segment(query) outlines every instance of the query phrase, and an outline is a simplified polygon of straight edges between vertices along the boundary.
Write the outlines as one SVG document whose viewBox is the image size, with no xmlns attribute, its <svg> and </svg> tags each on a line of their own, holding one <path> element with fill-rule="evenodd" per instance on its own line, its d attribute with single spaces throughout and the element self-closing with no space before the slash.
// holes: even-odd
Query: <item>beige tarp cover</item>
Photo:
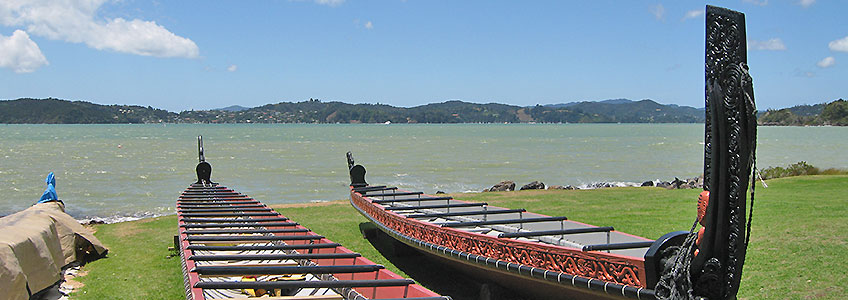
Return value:
<svg viewBox="0 0 848 300">
<path fill-rule="evenodd" d="M 29 299 L 31 293 L 36 293 L 58 282 L 61 278 L 61 268 L 70 263 L 82 259 L 82 251 L 77 251 L 78 248 L 86 249 L 90 248 L 99 255 L 103 255 L 107 250 L 93 234 L 64 212 L 64 205 L 60 202 L 48 202 L 35 205 L 25 210 L 0 219 L 0 294 L 6 299 Z"/>
</svg>

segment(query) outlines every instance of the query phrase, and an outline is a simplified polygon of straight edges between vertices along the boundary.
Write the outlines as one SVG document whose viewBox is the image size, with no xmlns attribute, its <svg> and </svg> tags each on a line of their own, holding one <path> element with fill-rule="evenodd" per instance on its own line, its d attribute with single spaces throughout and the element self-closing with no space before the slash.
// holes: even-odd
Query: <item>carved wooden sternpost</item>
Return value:
<svg viewBox="0 0 848 300">
<path fill-rule="evenodd" d="M 705 91 L 706 110 L 704 166 L 705 185 L 698 204 L 699 211 L 697 221 L 702 227 L 697 233 L 693 232 L 676 253 L 666 260 L 666 269 L 656 289 L 657 299 L 735 299 L 739 288 L 750 230 L 750 215 L 746 216 L 746 194 L 751 180 L 755 158 L 756 136 L 756 110 L 753 94 L 752 80 L 748 72 L 745 23 L 744 14 L 719 7 L 707 6 L 706 13 Z"/>
<path fill-rule="evenodd" d="M 712 299 L 725 299 L 734 298 L 738 290 L 747 247 L 749 226 L 746 220 L 746 194 L 752 174 L 756 142 L 756 110 L 753 93 L 752 79 L 748 72 L 745 23 L 744 14 L 722 8 L 707 6 L 706 31 L 705 85 L 707 114 L 705 144 L 705 188 L 709 193 L 709 201 L 701 223 L 704 227 L 690 270 L 694 286 L 694 294 Z"/>
</svg>

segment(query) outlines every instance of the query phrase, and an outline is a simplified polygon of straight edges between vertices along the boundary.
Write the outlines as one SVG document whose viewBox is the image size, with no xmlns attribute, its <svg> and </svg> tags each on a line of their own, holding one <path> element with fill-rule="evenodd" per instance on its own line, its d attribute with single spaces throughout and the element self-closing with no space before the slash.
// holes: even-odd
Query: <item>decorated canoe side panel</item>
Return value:
<svg viewBox="0 0 848 300">
<path fill-rule="evenodd" d="M 644 261 L 609 255 L 598 256 L 578 250 L 572 250 L 561 247 L 539 245 L 532 243 L 507 239 L 503 239 L 446 228 L 406 218 L 378 207 L 355 192 L 351 192 L 351 198 L 356 206 L 380 223 L 409 237 L 451 248 L 455 250 L 507 262 L 589 278 L 601 280 L 618 284 L 639 287 L 645 287 Z"/>
</svg>

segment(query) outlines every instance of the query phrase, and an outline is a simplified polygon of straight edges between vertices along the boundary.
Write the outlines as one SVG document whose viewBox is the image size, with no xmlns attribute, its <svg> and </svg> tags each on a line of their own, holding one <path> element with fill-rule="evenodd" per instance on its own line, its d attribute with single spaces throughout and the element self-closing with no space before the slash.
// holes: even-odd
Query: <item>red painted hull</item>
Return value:
<svg viewBox="0 0 848 300">
<path fill-rule="evenodd" d="M 498 237 L 445 227 L 403 216 L 374 202 L 368 197 L 351 189 L 351 204 L 364 216 L 369 219 L 381 230 L 390 236 L 424 253 L 432 255 L 456 267 L 476 276 L 497 282 L 506 287 L 544 299 L 618 299 L 623 298 L 654 299 L 653 291 L 645 286 L 645 262 L 642 258 L 599 252 L 586 252 L 579 249 L 534 242 Z M 450 200 L 455 204 L 463 201 Z"/>
<path fill-rule="evenodd" d="M 260 215 L 251 215 L 246 220 L 243 216 L 239 221 L 247 221 L 260 222 L 264 219 L 273 219 L 284 220 L 285 218 L 260 202 L 221 186 L 207 187 L 192 185 L 184 191 L 177 203 L 177 210 L 179 226 L 179 241 L 186 287 L 186 298 L 192 300 L 202 300 L 210 298 L 203 288 L 197 287 L 204 276 L 195 271 L 199 263 L 192 259 L 199 254 L 189 246 L 205 244 L 192 241 L 190 237 L 198 234 L 187 232 L 192 229 L 186 227 L 192 219 L 212 217 L 222 218 L 219 214 L 251 214 L 257 209 L 266 211 Z M 401 286 L 357 287 L 333 289 L 344 299 L 377 299 L 442 297 L 437 294 L 415 283 Z M 261 226 L 252 227 L 270 231 L 286 229 L 293 232 L 272 232 L 258 237 L 279 238 L 287 237 L 293 240 L 285 240 L 285 245 L 334 244 L 331 240 L 323 237 L 309 240 L 297 240 L 303 236 L 318 236 L 317 234 L 296 223 L 285 221 L 274 221 Z M 385 269 L 380 269 L 373 272 L 351 273 L 335 273 L 329 274 L 341 281 L 402 280 L 400 276 Z M 309 259 L 310 265 L 318 266 L 365 265 L 375 265 L 375 263 L 362 256 L 345 258 Z M 338 246 L 312 249 L 308 250 L 308 254 L 353 254 L 354 252 L 340 245 Z M 197 213 L 198 209 L 218 209 L 198 206 L 213 206 L 209 202 L 231 212 L 221 212 Z M 253 208 L 239 212 L 240 206 Z M 312 299 L 308 297 L 295 297 L 289 299 Z M 219 219 L 206 224 L 214 224 L 224 219 Z M 215 230 L 228 230 L 226 226 Z M 222 217 L 232 221 L 232 217 Z M 229 230 L 238 230 L 236 227 Z M 441 299 L 450 299 L 448 296 Z"/>
</svg>

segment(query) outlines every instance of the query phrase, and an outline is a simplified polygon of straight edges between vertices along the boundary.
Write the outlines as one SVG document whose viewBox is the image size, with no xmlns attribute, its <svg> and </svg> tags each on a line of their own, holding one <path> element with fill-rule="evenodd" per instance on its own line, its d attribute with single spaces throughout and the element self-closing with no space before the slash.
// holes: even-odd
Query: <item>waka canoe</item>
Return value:
<svg viewBox="0 0 848 300">
<path fill-rule="evenodd" d="M 210 180 L 211 167 L 203 156 L 202 139 L 198 137 L 200 161 L 197 167 L 198 181 L 185 189 L 177 201 L 179 232 L 178 240 L 185 281 L 186 300 L 246 298 L 305 300 L 345 299 L 351 300 L 388 299 L 449 300 L 396 274 L 329 239 L 316 233 L 281 215 L 269 207 L 254 199 Z"/>
<path fill-rule="evenodd" d="M 471 274 L 542 299 L 736 299 L 750 231 L 750 215 L 746 216 L 746 194 L 752 174 L 756 139 L 756 112 L 746 58 L 744 14 L 707 5 L 706 64 L 705 188 L 698 200 L 698 214 L 690 231 L 677 231 L 652 240 L 617 231 L 612 226 L 595 226 L 568 219 L 563 216 L 549 216 L 528 212 L 522 209 L 497 207 L 481 203 L 474 203 L 379 185 L 369 185 L 365 180 L 365 167 L 356 164 L 348 151 L 348 164 L 351 181 L 350 196 L 352 206 L 388 235 L 403 243 Z M 751 208 L 753 204 L 753 187 L 751 187 Z"/>
</svg>

